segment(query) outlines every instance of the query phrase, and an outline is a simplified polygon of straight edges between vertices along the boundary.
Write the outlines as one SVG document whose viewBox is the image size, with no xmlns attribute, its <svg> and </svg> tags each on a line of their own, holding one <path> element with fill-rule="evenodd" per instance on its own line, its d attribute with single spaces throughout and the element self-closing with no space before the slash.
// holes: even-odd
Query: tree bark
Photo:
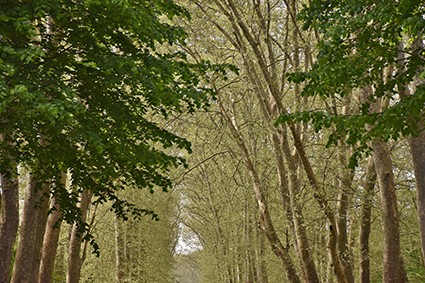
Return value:
<svg viewBox="0 0 425 283">
<path fill-rule="evenodd" d="M 51 209 L 55 208 L 54 209 L 47 219 L 47 223 L 44 237 L 40 269 L 38 283 L 48 283 L 52 282 L 52 277 L 54 269 L 57 248 L 59 239 L 61 223 L 58 222 L 60 217 L 59 206 L 53 197 L 51 200 Z"/>
<path fill-rule="evenodd" d="M 348 245 L 347 222 L 347 214 L 348 198 L 347 193 L 343 187 L 344 186 L 340 181 L 339 188 L 340 186 L 340 191 L 338 195 L 337 206 L 337 220 L 336 224 L 337 234 L 336 245 L 341 266 L 341 269 L 343 273 L 344 282 L 349 283 L 354 283 L 354 278 L 350 256 L 350 251 Z"/>
<path fill-rule="evenodd" d="M 336 231 L 335 227 L 331 224 L 329 224 L 329 228 L 328 249 L 328 254 L 330 267 L 333 269 L 337 282 L 343 283 L 347 282 L 342 265 L 340 261 L 340 259 L 338 255 L 337 238 L 338 237 Z M 331 277 L 329 273 L 328 278 L 330 278 Z"/>
<path fill-rule="evenodd" d="M 19 204 L 17 170 L 15 165 L 10 174 L 0 174 L 1 193 L 0 200 L 0 241 L 0 282 L 4 282 L 6 283 L 10 282 L 11 268 L 13 253 L 13 249 L 19 224 Z"/>
<path fill-rule="evenodd" d="M 376 174 L 372 158 L 369 159 L 366 171 L 366 176 L 364 182 L 364 191 L 362 199 L 361 215 L 359 235 L 360 262 L 359 273 L 359 279 L 360 283 L 370 283 L 370 266 L 369 243 L 369 237 L 371 230 L 371 217 L 373 196 L 373 192 L 375 187 L 376 179 Z"/>
<path fill-rule="evenodd" d="M 58 222 L 61 216 L 59 204 L 56 201 L 53 196 L 50 200 L 50 210 L 51 212 L 48 217 L 45 231 L 44 235 L 40 267 L 38 283 L 47 283 L 52 282 L 52 277 L 54 269 L 56 254 L 59 238 L 60 232 L 61 222 Z M 62 186 L 66 188 L 67 174 L 63 173 L 60 181 Z"/>
<path fill-rule="evenodd" d="M 383 267 L 383 282 L 386 283 L 395 282 L 400 283 L 407 282 L 407 276 L 404 269 L 404 266 L 400 248 L 400 238 L 399 215 L 394 177 L 392 168 L 393 168 L 392 162 L 389 151 L 385 143 L 378 141 L 372 142 L 373 155 L 373 159 L 377 176 L 377 180 L 379 185 L 382 209 L 384 244 Z"/>
<path fill-rule="evenodd" d="M 18 246 L 14 266 L 11 283 L 32 283 L 37 280 L 40 266 L 41 256 L 41 252 L 47 217 L 48 216 L 49 194 L 50 184 L 38 184 L 36 177 L 30 174 L 25 196 L 24 209 L 22 217 L 22 221 L 20 229 Z"/>
<path fill-rule="evenodd" d="M 81 247 L 82 241 L 82 234 L 79 230 L 78 224 L 74 224 L 71 229 L 70 238 L 68 260 L 68 264 L 66 280 L 67 283 L 78 283 L 80 279 L 80 276 L 82 264 L 82 260 L 80 256 Z M 87 190 L 83 190 L 81 197 L 80 203 L 81 217 L 81 222 L 85 223 L 87 216 L 87 211 L 91 201 L 92 194 Z"/>
<path fill-rule="evenodd" d="M 339 190 L 337 200 L 336 227 L 337 234 L 336 245 L 339 259 L 344 278 L 344 282 L 349 283 L 354 283 L 354 279 L 353 266 L 351 258 L 351 250 L 349 246 L 347 221 L 348 217 L 349 197 L 351 186 L 354 176 L 353 171 L 347 168 L 343 168 L 341 176 L 339 176 L 337 181 Z M 341 166 L 347 166 L 348 163 L 345 157 L 350 155 L 349 151 L 343 143 L 340 143 L 339 156 Z"/>
<path fill-rule="evenodd" d="M 114 227 L 115 229 L 115 263 L 116 273 L 115 271 L 116 282 L 119 283 L 124 281 L 125 271 L 125 245 L 123 233 L 124 233 L 123 228 L 123 226 L 120 219 L 115 219 Z"/>
<path fill-rule="evenodd" d="M 417 137 L 413 137 L 409 138 L 409 142 L 412 158 L 415 177 L 416 183 L 417 207 L 417 211 L 419 222 L 419 227 L 423 260 L 425 263 L 425 133 L 423 133 Z"/>
</svg>

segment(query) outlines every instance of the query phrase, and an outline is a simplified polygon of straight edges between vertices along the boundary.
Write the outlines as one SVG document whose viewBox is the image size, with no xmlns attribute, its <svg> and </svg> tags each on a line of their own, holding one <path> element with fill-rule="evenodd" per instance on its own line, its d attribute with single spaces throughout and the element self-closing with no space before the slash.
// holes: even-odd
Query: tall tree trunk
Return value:
<svg viewBox="0 0 425 283">
<path fill-rule="evenodd" d="M 282 130 L 279 137 L 277 134 L 273 134 L 274 153 L 276 161 L 276 166 L 279 178 L 280 192 L 284 209 L 285 209 L 287 218 L 295 235 L 296 241 L 296 251 L 301 262 L 304 280 L 311 283 L 319 281 L 315 265 L 313 261 L 303 218 L 302 210 L 298 200 L 300 188 L 298 164 L 298 159 L 293 156 L 288 143 L 282 141 L 287 141 L 286 132 Z M 289 172 L 289 176 L 287 176 L 282 153 L 282 148 L 288 164 Z"/>
<path fill-rule="evenodd" d="M 293 223 L 297 248 L 298 256 L 300 258 L 302 274 L 305 282 L 318 283 L 319 279 L 312 256 L 307 232 L 305 226 L 302 208 L 299 201 L 301 188 L 300 179 L 301 174 L 300 170 L 300 162 L 298 156 L 293 156 L 289 147 L 287 131 L 285 130 L 285 136 L 282 136 L 282 140 L 287 141 L 282 143 L 282 147 L 285 154 L 288 165 L 289 172 L 288 181 L 290 197 L 291 208 L 293 211 Z M 300 72 L 300 53 L 299 38 L 301 35 L 297 29 L 293 28 L 292 32 L 293 56 L 294 72 Z M 307 100 L 302 100 L 300 95 L 301 91 L 301 84 L 295 84 L 294 88 L 294 92 L 296 96 L 296 108 L 299 112 L 305 105 Z M 298 13 L 297 0 L 292 0 L 285 2 L 289 14 L 295 17 Z M 297 129 L 301 134 L 302 126 L 298 125 Z M 287 34 L 289 31 L 289 23 L 287 23 Z M 276 93 L 273 97 L 279 97 Z"/>
<path fill-rule="evenodd" d="M 50 208 L 53 209 L 52 213 L 48 216 L 46 228 L 44 236 L 43 246 L 42 253 L 39 276 L 38 283 L 48 283 L 52 282 L 52 277 L 54 269 L 57 248 L 59 239 L 61 223 L 58 222 L 61 215 L 59 210 L 59 206 L 56 202 L 55 198 L 52 198 L 50 202 L 51 203 Z"/>
<path fill-rule="evenodd" d="M 298 169 L 293 159 L 293 164 L 289 164 L 290 170 L 289 183 L 291 203 L 291 206 L 293 210 L 293 216 L 295 235 L 296 240 L 298 249 L 298 255 L 301 261 L 302 271 L 305 282 L 318 283 L 319 279 L 317 274 L 315 265 L 312 256 L 304 221 L 302 209 L 299 203 L 299 198 L 300 184 L 298 174 Z"/>
<path fill-rule="evenodd" d="M 30 174 L 28 183 L 25 194 L 24 209 L 22 217 L 22 221 L 20 229 L 18 246 L 14 266 L 11 283 L 32 283 L 37 280 L 40 266 L 41 256 L 41 252 L 48 213 L 49 197 L 48 198 L 50 186 L 49 184 L 38 184 L 36 177 Z"/>
<path fill-rule="evenodd" d="M 60 207 L 53 196 L 50 200 L 50 211 L 53 211 L 48 215 L 47 222 L 43 242 L 42 254 L 39 275 L 39 283 L 47 283 L 52 282 L 52 277 L 54 269 L 56 255 L 59 239 L 61 223 L 59 220 L 61 215 L 60 211 Z M 66 188 L 67 174 L 63 173 L 60 181 L 60 185 Z"/>
<path fill-rule="evenodd" d="M 0 267 L 0 282 L 8 283 L 10 281 L 12 257 L 13 255 L 13 249 L 16 238 L 17 231 L 19 223 L 19 205 L 17 169 L 15 165 L 11 173 L 0 174 L 1 193 L 0 200 Z"/>
<path fill-rule="evenodd" d="M 419 222 L 419 228 L 423 261 L 425 263 L 425 132 L 423 132 L 418 136 L 411 136 L 408 140 L 413 163 L 416 184 L 417 206 L 417 211 Z M 398 54 L 399 72 L 404 72 L 405 68 L 404 64 L 405 56 L 408 52 L 404 51 L 404 45 L 400 42 L 398 49 Z M 424 48 L 423 35 L 419 33 L 412 45 L 412 53 L 420 53 Z M 399 93 L 401 98 L 405 99 L 412 95 L 409 86 L 398 85 Z M 425 129 L 425 124 L 423 121 L 425 114 L 422 110 L 421 117 L 418 122 L 419 130 L 424 131 Z M 416 76 L 413 83 L 415 87 L 425 83 L 425 80 Z M 425 70 L 422 66 L 421 71 Z"/>
<path fill-rule="evenodd" d="M 80 275 L 82 264 L 82 260 L 80 256 L 81 247 L 82 241 L 82 234 L 77 223 L 72 226 L 70 236 L 69 250 L 68 259 L 68 264 L 66 280 L 67 283 L 78 283 L 80 279 Z M 81 217 L 81 222 L 85 223 L 87 216 L 87 211 L 91 201 L 92 194 L 87 190 L 83 190 L 81 197 L 80 203 Z"/>
<path fill-rule="evenodd" d="M 334 275 L 335 273 L 337 280 L 338 278 L 338 282 L 342 281 L 341 271 L 334 265 L 335 259 L 337 258 L 336 253 L 336 239 L 334 235 L 331 231 L 328 235 L 327 244 L 328 251 L 327 256 L 326 277 L 326 283 L 333 283 L 334 281 Z M 329 229 L 331 230 L 334 228 L 330 224 Z"/>
<path fill-rule="evenodd" d="M 115 231 L 115 266 L 116 270 L 115 274 L 116 282 L 119 283 L 124 281 L 125 271 L 125 241 L 123 233 L 124 233 L 123 227 L 122 223 L 120 219 L 115 219 L 114 225 Z"/>
<path fill-rule="evenodd" d="M 367 165 L 366 174 L 364 182 L 364 190 L 362 200 L 360 223 L 359 237 L 360 261 L 359 273 L 360 273 L 359 279 L 360 283 L 370 283 L 370 266 L 369 243 L 369 237 L 371 229 L 371 218 L 373 195 L 374 190 L 376 181 L 376 173 L 373 162 L 373 159 L 370 157 Z"/>
<path fill-rule="evenodd" d="M 421 242 L 423 261 L 425 263 L 425 133 L 423 133 L 417 137 L 413 137 L 409 138 L 409 142 L 412 158 L 416 183 L 417 207 L 417 211 L 419 222 L 419 227 Z"/>
<path fill-rule="evenodd" d="M 383 283 L 393 282 L 402 283 L 408 281 L 404 266 L 403 260 L 401 255 L 400 238 L 400 220 L 397 202 L 397 196 L 391 156 L 387 144 L 379 140 L 374 140 L 369 143 L 373 151 L 372 157 L 375 168 L 377 183 L 379 187 L 380 195 L 382 218 L 383 233 L 384 238 L 383 265 Z M 379 113 L 388 108 L 388 99 L 377 99 L 370 107 L 370 113 Z M 373 89 L 370 85 L 362 89 L 361 100 L 369 98 L 373 94 Z M 392 69 L 390 68 L 388 72 L 392 77 Z"/>
<path fill-rule="evenodd" d="M 343 183 L 339 182 L 340 191 L 338 195 L 337 206 L 337 225 L 336 227 L 337 231 L 337 235 L 336 244 L 338 252 L 338 256 L 341 263 L 341 269 L 344 275 L 344 282 L 349 283 L 354 283 L 354 278 L 350 256 L 350 251 L 348 245 L 347 222 L 347 216 L 348 196 Z"/>
<path fill-rule="evenodd" d="M 384 241 L 383 270 L 383 283 L 395 282 L 400 283 L 407 282 L 407 276 L 404 269 L 404 266 L 400 248 L 400 238 L 399 215 L 394 177 L 393 172 L 393 166 L 389 151 L 385 143 L 379 141 L 375 141 L 372 143 L 373 155 L 373 159 L 377 176 L 377 180 L 379 185 L 382 209 Z"/>
<path fill-rule="evenodd" d="M 337 243 L 338 237 L 335 226 L 331 224 L 329 224 L 329 228 L 328 249 L 328 256 L 330 261 L 329 263 L 333 270 L 338 283 L 346 283 L 347 281 L 342 264 L 340 260 L 338 249 L 338 245 Z"/>
<path fill-rule="evenodd" d="M 354 175 L 351 169 L 343 169 L 342 175 L 338 177 L 337 181 L 339 190 L 337 199 L 336 228 L 337 232 L 336 245 L 338 253 L 338 257 L 341 265 L 341 270 L 344 276 L 344 282 L 349 283 L 354 283 L 354 278 L 353 267 L 351 259 L 351 250 L 349 246 L 347 221 L 348 217 L 349 198 L 350 190 Z M 350 154 L 344 145 L 340 144 L 341 148 L 339 152 L 339 157 L 341 166 L 347 166 L 346 156 Z"/>
<path fill-rule="evenodd" d="M 418 136 L 412 136 L 408 139 L 413 163 L 416 183 L 417 205 L 417 211 L 419 222 L 419 229 L 421 241 L 421 245 L 423 262 L 425 262 L 425 155 L 423 150 L 425 149 L 425 132 L 423 132 Z M 424 47 L 423 40 L 423 36 L 420 32 L 411 46 L 412 50 L 404 51 L 404 44 L 400 40 L 398 47 L 398 56 L 397 60 L 398 66 L 398 73 L 402 73 L 406 71 L 405 60 L 405 54 L 413 54 L 423 60 L 420 54 Z M 411 94 L 411 90 L 424 83 L 424 79 L 417 76 L 423 71 L 423 67 L 418 70 L 413 82 L 413 86 L 410 87 L 401 83 L 397 86 L 398 88 L 401 99 L 407 99 Z M 423 131 L 425 125 L 423 122 L 424 113 L 422 110 L 421 115 L 422 117 L 418 121 L 419 130 Z"/>
<path fill-rule="evenodd" d="M 349 163 L 346 157 L 351 155 L 351 151 L 344 141 L 339 142 L 338 157 L 339 163 L 343 169 L 341 173 L 337 178 L 338 195 L 336 209 L 337 209 L 336 216 L 336 226 L 337 236 L 336 243 L 342 271 L 343 271 L 346 283 L 354 283 L 354 277 L 353 266 L 351 256 L 351 250 L 349 246 L 348 235 L 348 228 L 347 224 L 348 220 L 349 197 L 352 193 L 352 184 L 354 177 L 354 171 L 347 167 Z M 344 98 L 344 105 L 341 110 L 342 115 L 351 115 L 351 100 L 348 96 Z M 337 107 L 335 103 L 332 112 L 337 115 Z"/>
</svg>

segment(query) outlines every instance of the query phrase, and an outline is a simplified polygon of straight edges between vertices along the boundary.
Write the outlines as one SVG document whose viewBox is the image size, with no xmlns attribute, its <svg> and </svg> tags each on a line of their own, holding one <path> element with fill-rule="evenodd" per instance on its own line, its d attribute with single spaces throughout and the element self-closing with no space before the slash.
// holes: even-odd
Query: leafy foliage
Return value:
<svg viewBox="0 0 425 283">
<path fill-rule="evenodd" d="M 373 139 L 387 140 L 392 139 L 396 140 L 401 136 L 418 135 L 422 129 L 418 121 L 423 121 L 423 106 L 425 102 L 424 83 L 418 81 L 424 74 L 423 68 L 425 51 L 423 45 L 414 43 L 422 41 L 425 28 L 424 7 L 422 1 L 368 1 L 343 1 L 312 1 L 309 7 L 305 6 L 300 16 L 304 24 L 304 29 L 315 29 L 320 35 L 317 59 L 311 71 L 288 74 L 288 78 L 295 83 L 305 82 L 302 96 L 319 96 L 324 99 L 332 97 L 343 97 L 367 87 L 373 87 L 374 92 L 363 101 L 357 114 L 348 116 L 322 111 L 305 112 L 282 115 L 276 123 L 282 123 L 290 120 L 311 121 L 316 131 L 325 128 L 332 128 L 333 132 L 328 144 L 332 144 L 343 138 L 350 144 L 360 144 L 360 149 L 367 149 L 367 142 Z M 389 107 L 380 112 L 370 113 L 370 107 L 379 98 L 389 99 Z M 415 81 L 416 86 L 411 96 L 401 99 L 400 90 Z M 396 67 L 398 71 L 385 74 L 384 70 Z M 404 58 L 400 58 L 400 46 L 403 46 Z"/>
<path fill-rule="evenodd" d="M 5 138 L 0 144 L 1 171 L 8 171 L 7 156 L 29 167 L 43 182 L 52 182 L 51 192 L 60 204 L 64 220 L 72 222 L 78 219 L 77 192 L 69 192 L 55 182 L 62 172 L 71 171 L 73 186 L 79 190 L 88 189 L 95 195 L 97 203 L 112 201 L 112 210 L 125 219 L 129 213 L 137 217 L 144 213 L 153 214 L 118 198 L 116 192 L 128 186 L 153 189 L 156 185 L 166 191 L 172 184 L 167 174 L 170 167 L 185 165 L 185 160 L 181 157 L 168 154 L 165 149 L 173 147 L 190 151 L 190 142 L 160 127 L 153 118 L 157 115 L 167 117 L 171 112 L 194 111 L 199 108 L 208 106 L 212 91 L 201 86 L 201 76 L 206 74 L 212 67 L 205 62 L 194 64 L 188 63 L 185 54 L 173 47 L 176 43 L 184 44 L 186 34 L 182 28 L 172 24 L 174 16 L 189 17 L 188 12 L 170 0 L 142 1 L 111 0 L 59 1 L 40 0 L 36 1 L 2 1 L 0 15 L 0 133 Z M 214 66 L 216 71 L 224 72 L 223 68 Z"/>
</svg>

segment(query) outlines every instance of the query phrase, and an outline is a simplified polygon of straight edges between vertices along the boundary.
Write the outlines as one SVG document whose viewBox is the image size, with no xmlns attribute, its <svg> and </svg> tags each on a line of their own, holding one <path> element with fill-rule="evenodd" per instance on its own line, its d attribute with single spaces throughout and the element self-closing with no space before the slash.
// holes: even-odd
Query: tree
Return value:
<svg viewBox="0 0 425 283">
<path fill-rule="evenodd" d="M 1 193 L 0 202 L 0 252 L 2 255 L 0 262 L 0 282 L 8 282 L 10 279 L 10 274 L 9 270 L 12 262 L 12 254 L 19 223 L 19 210 L 18 206 L 19 202 L 18 191 L 18 183 L 17 172 L 11 171 L 10 175 L 2 174 L 0 176 Z"/>
<path fill-rule="evenodd" d="M 188 12 L 169 0 L 147 1 L 78 1 L 3 1 L 0 16 L 0 70 L 2 74 L 0 81 L 1 100 L 0 117 L 2 139 L 0 145 L 0 173 L 12 179 L 15 164 L 26 166 L 31 172 L 33 186 L 27 188 L 29 201 L 24 210 L 32 209 L 42 196 L 47 204 L 49 195 L 54 196 L 61 213 L 60 219 L 72 223 L 81 219 L 77 195 L 84 190 L 89 190 L 97 204 L 112 201 L 112 208 L 118 216 L 126 219 L 129 213 L 136 218 L 153 212 L 138 207 L 118 198 L 117 192 L 128 186 L 151 189 L 159 187 L 166 191 L 172 184 L 167 174 L 170 167 L 184 165 L 183 158 L 166 153 L 164 149 L 172 146 L 190 151 L 190 142 L 158 126 L 152 117 L 159 114 L 165 117 L 175 111 L 190 111 L 208 105 L 211 93 L 200 85 L 200 75 L 205 73 L 209 68 L 207 64 L 191 64 L 187 62 L 185 55 L 174 47 L 176 43 L 184 44 L 185 31 L 171 22 L 175 16 L 188 17 Z M 61 175 L 68 171 L 71 175 L 71 181 L 76 190 L 68 191 L 60 182 Z M 48 205 L 44 205 L 39 214 L 47 218 Z M 25 268 L 15 262 L 15 271 L 18 275 Z M 84 231 L 85 224 L 80 223 L 80 234 Z M 22 251 L 29 259 L 33 254 Z M 38 224 L 42 225 L 45 220 L 41 217 Z M 16 219 L 16 214 L 5 214 Z M 6 186 L 9 181 L 3 181 L 2 186 Z M 39 236 L 43 238 L 44 228 Z"/>
<path fill-rule="evenodd" d="M 303 203 L 314 196 L 322 214 L 326 217 L 330 228 L 327 232 L 334 245 L 330 246 L 331 265 L 342 282 L 353 282 L 352 271 L 353 267 L 349 259 L 347 212 L 350 207 L 347 203 L 347 196 L 350 190 L 351 172 L 339 171 L 335 181 L 341 176 L 342 181 L 337 189 L 340 193 L 336 210 L 327 185 L 333 182 L 319 178 L 326 169 L 313 164 L 315 150 L 311 142 L 314 137 L 309 126 L 301 123 L 290 123 L 274 128 L 272 123 L 282 113 L 291 113 L 317 105 L 308 99 L 300 97 L 301 86 L 289 83 L 284 76 L 287 72 L 308 69 L 312 63 L 312 58 L 310 40 L 315 41 L 311 33 L 302 33 L 296 19 L 300 3 L 296 1 L 277 1 L 273 4 L 269 1 L 223 1 L 208 2 L 202 1 L 190 1 L 201 11 L 216 30 L 213 37 L 216 46 L 197 44 L 191 50 L 194 56 L 217 54 L 217 60 L 226 60 L 234 62 L 239 65 L 241 72 L 232 85 L 216 83 L 219 110 L 231 131 L 232 138 L 236 141 L 237 149 L 249 174 L 251 185 L 255 194 L 260 216 L 260 227 L 269 240 L 270 246 L 281 261 L 289 281 L 296 282 L 301 278 L 305 281 L 318 282 L 319 278 L 308 231 L 311 227 L 307 228 Z M 276 211 L 285 212 L 290 238 L 295 244 L 284 247 L 284 235 L 280 234 L 273 219 L 267 194 L 269 184 L 260 179 L 260 173 L 263 169 L 258 166 L 258 156 L 270 149 L 273 153 L 269 158 L 275 163 L 268 163 L 276 172 L 275 181 L 276 189 L 281 196 L 281 207 Z M 261 127 L 265 128 L 264 138 L 271 142 L 259 151 L 258 147 L 250 147 L 251 142 L 255 144 L 253 131 L 247 126 L 253 123 L 261 123 Z M 257 111 L 261 114 L 250 121 L 247 115 L 247 111 Z M 250 97 L 250 107 L 239 107 L 246 99 Z M 292 259 L 287 249 L 293 249 L 296 255 L 297 260 Z M 307 185 L 309 194 L 302 193 Z M 196 34 L 212 34 L 211 31 Z M 196 49 L 199 45 L 208 47 Z M 346 154 L 342 148 L 341 155 Z"/>
<path fill-rule="evenodd" d="M 361 155 L 372 149 L 381 195 L 381 200 L 383 207 L 385 247 L 384 256 L 384 282 L 406 282 L 400 251 L 399 217 L 391 158 L 388 147 L 385 143 L 389 140 L 398 140 L 401 135 L 407 137 L 411 145 L 412 158 L 414 163 L 417 188 L 418 214 L 420 220 L 422 240 L 424 227 L 423 208 L 424 176 L 421 167 L 424 155 L 419 153 L 423 140 L 423 108 L 425 86 L 422 81 L 424 60 L 423 35 L 425 24 L 423 17 L 424 7 L 421 1 L 348 1 L 312 1 L 304 10 L 301 17 L 304 22 L 304 28 L 313 28 L 319 37 L 317 60 L 311 71 L 289 74 L 291 81 L 307 83 L 302 93 L 306 96 L 319 96 L 324 99 L 331 98 L 357 97 L 360 102 L 359 110 L 351 115 L 341 115 L 319 111 L 304 112 L 293 115 L 282 115 L 280 121 L 295 120 L 311 121 L 318 130 L 322 128 L 331 128 L 333 132 L 329 141 L 329 145 L 342 139 L 358 148 L 351 161 L 351 166 L 355 166 Z"/>
</svg>

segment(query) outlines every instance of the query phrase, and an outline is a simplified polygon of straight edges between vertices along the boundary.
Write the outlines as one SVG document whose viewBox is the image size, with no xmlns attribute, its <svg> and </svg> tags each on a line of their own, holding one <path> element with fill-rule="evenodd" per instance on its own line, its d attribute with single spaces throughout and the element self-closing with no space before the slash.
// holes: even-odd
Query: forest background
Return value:
<svg viewBox="0 0 425 283">
<path fill-rule="evenodd" d="M 1 1 L 0 16 L 0 151 L 1 188 L 0 255 L 0 282 L 230 282 L 425 282 L 425 150 L 424 115 L 425 90 L 424 49 L 425 7 L 420 0 L 378 1 L 217 0 L 95 1 Z"/>
</svg>

